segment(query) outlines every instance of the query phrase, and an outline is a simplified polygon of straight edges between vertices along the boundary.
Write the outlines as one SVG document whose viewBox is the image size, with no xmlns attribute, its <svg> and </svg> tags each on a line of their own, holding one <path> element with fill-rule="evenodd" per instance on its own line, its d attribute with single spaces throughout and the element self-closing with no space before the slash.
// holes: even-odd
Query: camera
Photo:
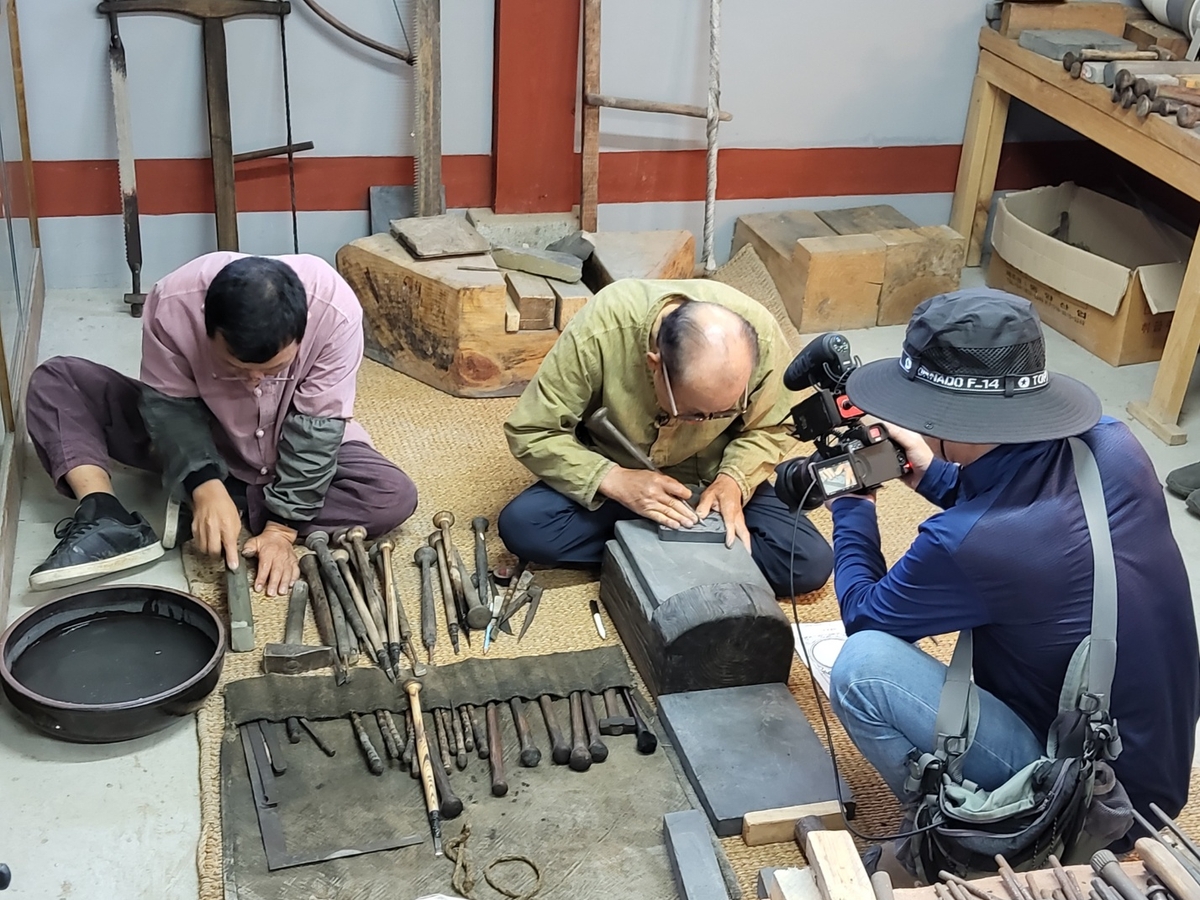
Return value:
<svg viewBox="0 0 1200 900">
<path fill-rule="evenodd" d="M 798 354 L 783 374 L 785 388 L 793 391 L 814 388 L 814 392 L 791 409 L 792 433 L 798 440 L 814 442 L 816 450 L 811 456 L 786 460 L 776 467 L 775 494 L 791 509 L 814 510 L 827 500 L 849 493 L 867 493 L 887 481 L 907 474 L 912 470 L 903 449 L 890 438 L 884 425 L 862 423 L 863 411 L 854 406 L 844 391 L 846 380 L 860 363 L 852 354 L 849 342 L 842 334 L 830 332 L 817 337 Z"/>
</svg>

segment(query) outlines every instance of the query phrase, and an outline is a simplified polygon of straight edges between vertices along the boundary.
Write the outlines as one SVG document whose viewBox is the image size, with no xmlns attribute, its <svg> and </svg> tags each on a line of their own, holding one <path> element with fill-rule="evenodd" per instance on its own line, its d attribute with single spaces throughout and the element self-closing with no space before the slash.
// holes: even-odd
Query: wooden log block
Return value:
<svg viewBox="0 0 1200 900">
<path fill-rule="evenodd" d="M 1169 50 L 1176 60 L 1185 60 L 1190 41 L 1184 34 L 1153 19 L 1137 19 L 1126 22 L 1123 35 L 1126 39 L 1131 41 L 1141 50 L 1156 46 Z"/>
<path fill-rule="evenodd" d="M 806 837 L 805 856 L 813 872 L 823 900 L 875 900 L 875 894 L 852 837 L 846 831 L 814 831 Z"/>
<path fill-rule="evenodd" d="M 689 231 L 650 231 L 646 232 L 597 232 L 591 235 L 596 250 L 585 266 L 584 280 L 592 290 L 597 291 L 608 284 L 623 278 L 656 279 L 671 279 L 692 278 L 695 267 L 695 238 Z"/>
<path fill-rule="evenodd" d="M 556 299 L 554 318 L 554 326 L 561 332 L 573 317 L 579 312 L 594 295 L 584 282 L 570 284 L 551 279 L 547 279 Z"/>
<path fill-rule="evenodd" d="M 554 328 L 556 297 L 546 278 L 519 271 L 506 271 L 505 275 L 509 297 L 516 306 L 519 314 L 519 330 L 530 331 Z"/>
<path fill-rule="evenodd" d="M 520 331 L 520 313 L 510 294 L 506 298 L 505 323 L 505 331 L 508 333 L 514 333 Z"/>
<path fill-rule="evenodd" d="M 804 294 L 804 284 L 795 268 L 794 257 L 797 239 L 813 237 L 829 236 L 837 234 L 813 212 L 808 210 L 792 210 L 773 213 L 754 214 L 738 217 L 734 228 L 731 255 L 747 244 L 751 245 L 769 272 L 791 315 L 792 303 L 799 309 Z"/>
<path fill-rule="evenodd" d="M 556 330 L 506 332 L 507 292 L 504 277 L 496 269 L 490 255 L 432 260 L 416 260 L 388 234 L 378 234 L 351 242 L 337 251 L 337 267 L 363 304 L 366 356 L 450 394 L 465 397 L 517 396 L 531 378 L 557 337 Z"/>
<path fill-rule="evenodd" d="M 1121 36 L 1125 33 L 1126 22 L 1125 7 L 1118 2 L 1004 2 L 1001 14 L 1000 34 L 1015 39 L 1024 29 L 1093 29 Z"/>
<path fill-rule="evenodd" d="M 838 234 L 872 234 L 884 230 L 902 228 L 916 228 L 917 224 L 888 204 L 820 211 L 816 211 L 816 216 Z"/>
<path fill-rule="evenodd" d="M 880 294 L 876 325 L 906 324 L 917 304 L 928 298 L 958 289 L 965 260 L 965 239 L 948 226 L 928 226 L 912 229 L 895 229 L 878 232 L 876 236 L 884 243 L 886 250 L 884 276 Z"/>
<path fill-rule="evenodd" d="M 886 246 L 877 236 L 867 234 L 801 238 L 797 241 L 794 260 L 798 280 L 803 284 L 803 294 L 783 295 L 785 306 L 798 329 L 805 333 L 816 333 L 831 330 L 868 327 L 876 323 L 886 260 Z"/>
</svg>

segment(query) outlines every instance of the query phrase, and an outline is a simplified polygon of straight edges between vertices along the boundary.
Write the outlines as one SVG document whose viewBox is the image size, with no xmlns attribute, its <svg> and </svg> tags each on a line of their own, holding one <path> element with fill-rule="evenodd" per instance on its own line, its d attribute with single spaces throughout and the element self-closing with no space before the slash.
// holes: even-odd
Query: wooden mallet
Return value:
<svg viewBox="0 0 1200 900">
<path fill-rule="evenodd" d="M 433 841 L 435 857 L 440 857 L 444 855 L 442 843 L 441 824 L 441 816 L 436 787 L 419 697 L 422 686 L 417 679 L 409 679 L 404 686 L 409 699 L 415 738 L 415 747 Z"/>
</svg>

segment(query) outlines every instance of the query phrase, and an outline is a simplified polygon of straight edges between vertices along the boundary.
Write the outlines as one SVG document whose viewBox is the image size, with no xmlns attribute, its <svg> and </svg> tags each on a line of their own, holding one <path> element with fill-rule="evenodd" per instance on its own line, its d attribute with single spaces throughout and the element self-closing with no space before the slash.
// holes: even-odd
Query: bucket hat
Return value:
<svg viewBox="0 0 1200 900">
<path fill-rule="evenodd" d="M 934 437 L 966 443 L 1021 443 L 1059 439 L 1082 434 L 1099 422 L 1102 412 L 1100 399 L 1088 386 L 1070 377 L 1048 371 L 1041 323 L 1031 302 L 1007 292 L 976 287 L 940 295 L 922 302 L 914 311 L 907 328 L 901 356 L 872 362 L 857 368 L 848 379 L 846 390 L 850 400 L 864 411 L 914 431 Z"/>
</svg>

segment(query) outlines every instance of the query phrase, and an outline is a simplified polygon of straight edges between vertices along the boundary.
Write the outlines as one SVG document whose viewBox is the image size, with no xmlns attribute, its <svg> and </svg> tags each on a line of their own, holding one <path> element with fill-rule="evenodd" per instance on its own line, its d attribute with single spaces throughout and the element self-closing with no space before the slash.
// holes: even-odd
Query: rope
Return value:
<svg viewBox="0 0 1200 900">
<path fill-rule="evenodd" d="M 720 85 L 719 72 L 720 0 L 710 0 L 709 86 L 706 124 L 707 154 L 706 191 L 704 216 L 703 243 L 704 270 L 706 276 L 711 276 L 716 268 L 714 246 L 715 212 L 717 177 L 718 135 L 720 103 Z"/>
<path fill-rule="evenodd" d="M 508 855 L 495 858 L 484 868 L 483 875 L 489 886 L 499 893 L 511 900 L 532 900 L 539 892 L 542 886 L 542 874 L 539 868 L 532 860 L 522 855 Z M 468 900 L 475 900 L 473 892 L 477 882 L 472 866 L 467 855 L 467 842 L 470 836 L 470 823 L 466 822 L 459 834 L 445 844 L 445 853 L 455 864 L 451 885 L 456 892 Z M 496 866 L 510 863 L 522 863 L 532 870 L 535 880 L 533 887 L 524 891 L 515 890 L 496 883 L 493 879 L 492 872 Z"/>
<path fill-rule="evenodd" d="M 280 15 L 280 35 L 285 115 L 288 173 L 294 254 L 299 255 L 297 202 L 296 197 L 295 159 L 293 147 L 293 134 L 290 101 L 290 91 L 289 72 L 285 22 L 286 16 Z"/>
</svg>

